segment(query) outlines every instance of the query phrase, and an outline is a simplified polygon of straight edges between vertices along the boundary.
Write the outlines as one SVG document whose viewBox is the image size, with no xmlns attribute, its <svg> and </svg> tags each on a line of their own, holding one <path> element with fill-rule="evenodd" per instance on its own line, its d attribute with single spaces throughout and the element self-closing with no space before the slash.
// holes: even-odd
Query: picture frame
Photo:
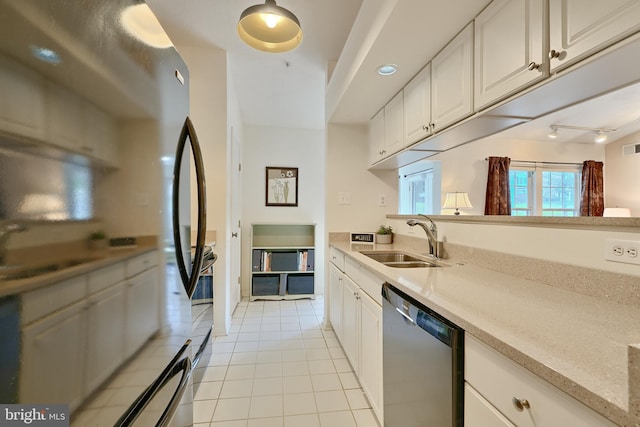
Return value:
<svg viewBox="0 0 640 427">
<path fill-rule="evenodd" d="M 265 206 L 298 207 L 298 168 L 290 167 L 266 167 L 266 177 Z"/>
</svg>

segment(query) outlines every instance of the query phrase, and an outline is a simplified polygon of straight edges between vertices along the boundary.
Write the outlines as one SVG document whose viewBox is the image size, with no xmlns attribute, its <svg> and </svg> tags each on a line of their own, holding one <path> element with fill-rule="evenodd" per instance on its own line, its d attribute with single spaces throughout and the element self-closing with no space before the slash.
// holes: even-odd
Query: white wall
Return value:
<svg viewBox="0 0 640 427">
<path fill-rule="evenodd" d="M 158 145 L 158 135 L 157 122 L 150 120 L 129 120 L 119 122 L 119 170 L 104 172 L 103 177 L 97 180 L 96 198 L 96 217 L 104 219 L 105 230 L 109 236 L 162 236 L 161 216 L 157 214 L 163 210 L 163 197 L 161 193 L 163 182 L 162 170 L 156 161 L 160 156 L 160 149 Z"/>
<path fill-rule="evenodd" d="M 619 140 L 606 145 L 606 152 L 604 172 L 605 178 L 605 207 L 625 207 L 631 209 L 631 216 L 640 218 L 640 154 L 625 156 L 622 155 L 622 145 L 640 143 L 640 131 Z"/>
<path fill-rule="evenodd" d="M 469 197 L 473 208 L 464 210 L 463 214 L 472 215 L 483 215 L 484 208 L 487 174 L 487 162 L 485 158 L 491 156 L 509 157 L 513 160 L 547 162 L 566 162 L 581 163 L 585 160 L 592 160 L 603 161 L 605 156 L 603 145 L 571 143 L 560 144 L 551 140 L 543 142 L 535 141 L 512 140 L 496 137 L 489 137 L 431 157 L 428 160 L 440 160 L 442 168 L 442 188 L 441 197 L 443 203 L 447 192 L 461 191 L 469 193 Z"/>
<path fill-rule="evenodd" d="M 327 134 L 326 203 L 326 224 L 328 232 L 351 232 L 374 231 L 382 224 L 386 224 L 386 215 L 398 213 L 398 202 L 397 171 L 367 171 L 369 157 L 368 144 L 368 131 L 365 125 L 351 125 L 329 124 Z M 350 193 L 350 204 L 341 204 L 338 197 L 340 192 Z M 386 206 L 379 206 L 379 195 L 384 195 L 386 200 Z"/>
<path fill-rule="evenodd" d="M 230 317 L 227 273 L 227 237 L 225 232 L 227 217 L 227 145 L 228 141 L 227 58 L 226 52 L 212 47 L 192 47 L 182 46 L 179 51 L 189 69 L 190 77 L 190 113 L 201 147 L 205 165 L 207 200 L 207 229 L 216 231 L 216 246 L 215 251 L 218 257 L 214 270 L 214 335 L 226 334 L 230 327 Z M 196 194 L 192 184 L 192 224 L 196 223 L 197 208 L 195 208 Z"/>
<path fill-rule="evenodd" d="M 607 261 L 604 260 L 604 239 L 640 240 L 639 232 L 600 230 L 568 229 L 564 228 L 525 225 L 521 226 L 485 224 L 469 224 L 449 222 L 440 222 L 436 219 L 439 240 L 466 246 L 561 263 L 619 273 L 640 276 L 640 266 Z M 397 233 L 423 238 L 422 230 L 413 230 L 402 220 L 389 220 Z M 425 252 L 428 246 L 425 237 Z"/>
<path fill-rule="evenodd" d="M 243 158 L 242 231 L 243 235 L 242 250 L 242 295 L 248 297 L 251 277 L 251 223 L 316 223 L 316 272 L 315 281 L 317 294 L 323 293 L 324 283 L 325 211 L 324 183 L 325 165 L 325 132 L 320 130 L 296 129 L 255 126 L 245 126 L 243 133 Z M 297 167 L 299 175 L 298 207 L 265 207 L 265 170 L 266 166 Z"/>
</svg>

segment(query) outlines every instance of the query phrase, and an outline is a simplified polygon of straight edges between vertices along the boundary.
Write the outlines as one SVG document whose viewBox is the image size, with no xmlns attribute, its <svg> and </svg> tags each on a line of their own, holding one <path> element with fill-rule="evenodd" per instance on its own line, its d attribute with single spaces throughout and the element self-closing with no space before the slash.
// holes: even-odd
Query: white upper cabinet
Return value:
<svg viewBox="0 0 640 427">
<path fill-rule="evenodd" d="M 46 99 L 47 103 L 46 114 L 48 140 L 55 145 L 74 151 L 80 151 L 83 144 L 83 123 L 82 100 L 78 96 L 59 85 L 52 82 L 47 82 Z"/>
<path fill-rule="evenodd" d="M 0 133 L 7 133 L 31 138 L 40 139 L 44 138 L 45 122 L 44 79 L 31 70 L 1 55 L 0 57 Z"/>
<path fill-rule="evenodd" d="M 545 27 L 543 17 L 543 0 L 495 0 L 475 19 L 475 29 L 474 46 L 475 50 L 474 67 L 474 103 L 476 109 L 480 109 L 494 102 L 513 94 L 531 84 L 546 78 L 549 74 L 544 43 Z"/>
<path fill-rule="evenodd" d="M 370 158 L 370 164 L 373 164 L 385 157 L 385 146 L 384 142 L 385 136 L 385 124 L 384 109 L 381 109 L 369 122 L 368 134 Z"/>
<path fill-rule="evenodd" d="M 558 71 L 640 30 L 640 2 L 636 0 L 550 0 L 549 6 L 550 38 L 550 48 L 549 55 L 552 72 Z"/>
<path fill-rule="evenodd" d="M 106 113 L 91 103 L 85 102 L 83 106 L 84 134 L 84 142 L 81 147 L 83 152 L 112 166 L 118 165 L 118 154 L 116 132 L 116 125 L 114 119 Z"/>
<path fill-rule="evenodd" d="M 401 91 L 392 98 L 385 106 L 384 110 L 385 128 L 384 133 L 385 157 L 398 151 L 404 147 L 403 116 L 403 93 Z"/>
<path fill-rule="evenodd" d="M 465 27 L 432 61 L 432 115 L 433 131 L 436 132 L 470 115 L 473 111 L 472 76 L 473 67 L 472 63 L 473 51 L 473 22 Z"/>
<path fill-rule="evenodd" d="M 404 105 L 404 146 L 407 146 L 424 138 L 431 134 L 431 64 L 427 64 L 405 87 L 403 91 Z"/>
</svg>

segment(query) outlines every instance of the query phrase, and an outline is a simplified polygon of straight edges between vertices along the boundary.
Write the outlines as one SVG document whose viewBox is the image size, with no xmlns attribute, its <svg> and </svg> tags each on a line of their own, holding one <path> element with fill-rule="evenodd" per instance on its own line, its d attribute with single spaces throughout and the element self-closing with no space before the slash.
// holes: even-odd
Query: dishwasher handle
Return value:
<svg viewBox="0 0 640 427">
<path fill-rule="evenodd" d="M 382 287 L 382 296 L 406 321 L 420 328 L 443 343 L 451 347 L 456 340 L 460 328 L 418 302 L 396 289 L 390 283 L 384 283 Z"/>
</svg>

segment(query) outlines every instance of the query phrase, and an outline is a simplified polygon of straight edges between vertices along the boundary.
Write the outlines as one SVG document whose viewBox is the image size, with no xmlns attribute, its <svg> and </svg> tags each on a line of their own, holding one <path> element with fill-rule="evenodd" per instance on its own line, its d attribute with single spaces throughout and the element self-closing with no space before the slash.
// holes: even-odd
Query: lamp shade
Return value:
<svg viewBox="0 0 640 427">
<path fill-rule="evenodd" d="M 446 195 L 445 201 L 442 208 L 445 209 L 455 209 L 455 215 L 460 215 L 459 208 L 472 208 L 467 192 L 447 192 Z"/>
<path fill-rule="evenodd" d="M 242 13 L 237 26 L 239 37 L 248 45 L 254 48 L 262 51 L 274 53 L 290 51 L 298 46 L 301 42 L 303 36 L 301 27 L 298 19 L 293 13 L 286 9 L 276 5 L 275 0 L 266 0 L 265 4 L 261 5 L 255 5 L 248 8 Z"/>
</svg>

